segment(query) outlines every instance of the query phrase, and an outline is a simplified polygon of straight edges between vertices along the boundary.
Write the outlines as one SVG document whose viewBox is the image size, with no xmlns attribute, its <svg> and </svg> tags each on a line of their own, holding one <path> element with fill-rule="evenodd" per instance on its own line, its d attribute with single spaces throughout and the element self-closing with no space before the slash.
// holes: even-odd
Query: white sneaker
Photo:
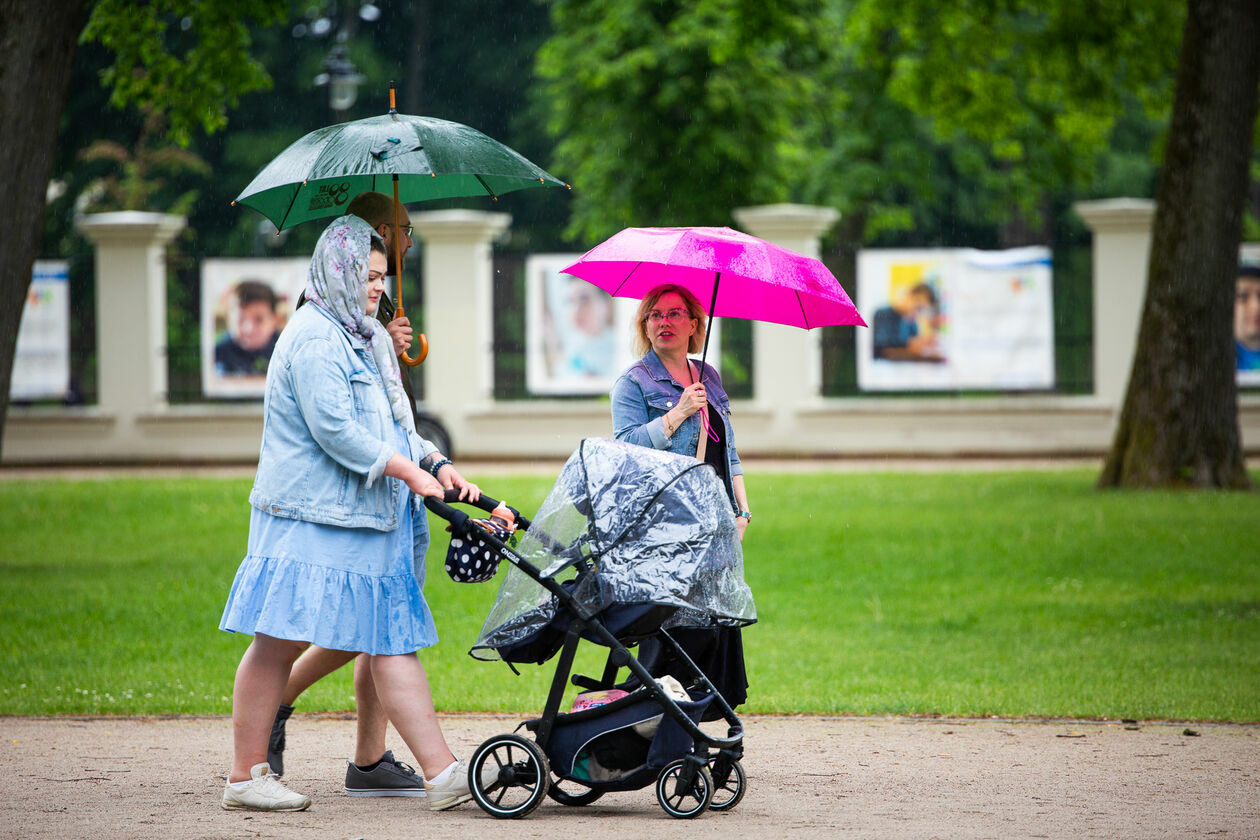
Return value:
<svg viewBox="0 0 1260 840">
<path fill-rule="evenodd" d="M 310 799 L 287 788 L 271 770 L 267 762 L 254 765 L 251 769 L 251 782 L 240 788 L 234 788 L 230 783 L 226 785 L 221 802 L 222 807 L 227 810 L 284 811 L 301 811 L 307 809 L 311 803 Z"/>
<path fill-rule="evenodd" d="M 472 795 L 469 786 L 469 771 L 463 760 L 457 760 L 454 767 L 444 782 L 435 785 L 425 780 L 425 786 L 431 810 L 447 810 L 471 799 Z M 484 763 L 481 772 L 481 787 L 487 793 L 499 787 L 497 764 Z"/>
</svg>

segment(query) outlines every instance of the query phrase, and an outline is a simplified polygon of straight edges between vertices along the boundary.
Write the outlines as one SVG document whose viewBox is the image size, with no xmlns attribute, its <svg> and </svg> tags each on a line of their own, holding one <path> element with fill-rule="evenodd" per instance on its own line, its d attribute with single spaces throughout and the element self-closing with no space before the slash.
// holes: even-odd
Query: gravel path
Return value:
<svg viewBox="0 0 1260 840">
<path fill-rule="evenodd" d="M 669 818 L 657 804 L 652 789 L 609 794 L 586 808 L 568 808 L 549 801 L 524 821 L 495 821 L 471 803 L 447 813 L 430 813 L 421 799 L 359 799 L 340 794 L 346 758 L 352 747 L 354 720 L 341 716 L 297 715 L 290 724 L 286 782 L 314 798 L 310 811 L 294 814 L 247 814 L 221 811 L 218 802 L 230 756 L 231 722 L 226 718 L 0 718 L 0 764 L 10 789 L 0 804 L 0 837 L 183 840 L 206 838 L 399 838 L 433 834 L 447 840 L 501 838 L 899 838 L 1260 838 L 1260 726 L 1153 723 L 1134 725 L 1089 722 L 751 716 L 745 719 L 748 793 L 735 810 L 684 821 Z M 519 718 L 451 714 L 442 723 L 455 752 L 467 756 L 483 738 L 515 728 Z M 398 736 L 391 732 L 390 745 L 405 758 Z"/>
</svg>

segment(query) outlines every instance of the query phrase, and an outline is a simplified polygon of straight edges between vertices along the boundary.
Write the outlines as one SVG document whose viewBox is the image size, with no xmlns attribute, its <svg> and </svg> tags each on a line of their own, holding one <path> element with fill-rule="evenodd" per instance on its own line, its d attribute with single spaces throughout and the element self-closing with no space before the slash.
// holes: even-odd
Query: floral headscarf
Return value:
<svg viewBox="0 0 1260 840">
<path fill-rule="evenodd" d="M 400 371 L 389 334 L 376 318 L 366 314 L 368 265 L 372 238 L 380 238 L 367 222 L 357 216 L 347 215 L 335 219 L 322 234 L 315 248 L 305 290 L 307 300 L 328 312 L 345 330 L 352 344 L 359 349 L 369 348 L 384 385 L 394 419 L 414 432 L 414 418 L 402 385 Z"/>
</svg>

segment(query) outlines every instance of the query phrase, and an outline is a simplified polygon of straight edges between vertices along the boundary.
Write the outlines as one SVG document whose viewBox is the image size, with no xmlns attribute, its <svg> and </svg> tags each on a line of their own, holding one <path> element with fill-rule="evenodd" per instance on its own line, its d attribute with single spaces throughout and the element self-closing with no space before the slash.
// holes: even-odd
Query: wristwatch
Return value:
<svg viewBox="0 0 1260 840">
<path fill-rule="evenodd" d="M 742 517 L 751 522 L 752 517 L 752 513 L 750 511 L 742 510 L 737 513 L 737 518 Z"/>
</svg>

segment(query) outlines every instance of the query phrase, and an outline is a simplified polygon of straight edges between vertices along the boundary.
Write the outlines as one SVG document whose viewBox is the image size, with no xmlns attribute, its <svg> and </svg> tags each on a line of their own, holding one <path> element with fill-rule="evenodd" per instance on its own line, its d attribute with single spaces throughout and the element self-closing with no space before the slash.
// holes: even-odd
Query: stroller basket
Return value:
<svg viewBox="0 0 1260 840">
<path fill-rule="evenodd" d="M 641 689 L 623 698 L 595 708 L 556 716 L 546 751 L 553 774 L 594 789 L 613 790 L 636 790 L 648 784 L 667 764 L 692 752 L 694 741 L 679 723 L 667 714 L 659 701 L 646 689 Z M 713 699 L 711 693 L 690 701 L 675 701 L 677 705 L 695 724 Z M 525 722 L 524 727 L 535 732 L 542 722 L 540 718 Z"/>
</svg>

